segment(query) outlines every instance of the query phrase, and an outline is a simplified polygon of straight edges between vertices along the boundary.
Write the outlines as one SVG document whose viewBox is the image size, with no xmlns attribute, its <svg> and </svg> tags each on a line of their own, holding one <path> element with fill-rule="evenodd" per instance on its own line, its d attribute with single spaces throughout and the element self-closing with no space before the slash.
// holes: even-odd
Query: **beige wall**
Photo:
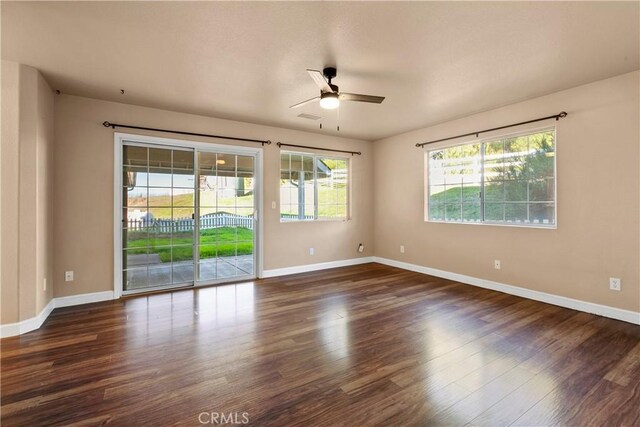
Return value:
<svg viewBox="0 0 640 427">
<path fill-rule="evenodd" d="M 53 183 L 54 125 L 54 94 L 42 75 L 38 73 L 37 78 L 37 106 L 36 165 L 36 218 L 35 222 L 36 238 L 35 256 L 36 266 L 36 313 L 40 312 L 53 297 L 53 284 L 60 281 L 54 279 L 53 272 L 53 261 L 54 257 L 53 238 L 54 212 Z M 45 278 L 47 282 L 44 290 L 44 284 Z M 34 168 L 31 163 L 29 168 Z"/>
<path fill-rule="evenodd" d="M 271 139 L 275 143 L 264 148 L 264 270 L 353 258 L 373 255 L 372 228 L 373 224 L 372 147 L 370 142 L 332 137 L 316 134 L 205 117 L 79 97 L 62 95 L 55 98 L 55 125 L 56 147 L 54 158 L 55 189 L 54 220 L 54 275 L 56 279 L 55 297 L 113 290 L 113 161 L 114 131 L 101 125 L 104 120 L 135 125 L 261 139 Z M 352 157 L 352 219 L 345 222 L 279 223 L 279 208 L 271 209 L 271 202 L 279 199 L 279 148 L 274 144 L 279 142 L 360 151 L 363 155 Z M 63 281 L 64 270 L 74 270 L 74 281 L 69 283 Z M 361 254 L 357 252 L 358 243 L 365 244 L 365 252 Z M 315 256 L 309 256 L 309 247 L 315 247 Z M 162 137 L 179 137 L 169 134 L 155 134 Z M 194 140 L 213 141 L 205 138 L 188 138 Z M 256 146 L 252 142 L 238 145 Z M 216 143 L 229 143 L 219 139 Z M 129 132 L 151 134 L 152 132 Z"/>
<path fill-rule="evenodd" d="M 19 157 L 18 143 L 19 137 L 19 84 L 20 66 L 15 63 L 2 61 L 1 86 L 1 156 L 1 179 L 0 183 L 1 199 L 1 247 L 0 270 L 2 309 L 0 319 L 3 324 L 17 322 L 19 317 L 18 298 L 18 195 L 18 167 L 17 161 Z"/>
<path fill-rule="evenodd" d="M 19 115 L 19 129 L 18 188 L 19 192 L 18 207 L 19 211 L 18 220 L 18 256 L 19 306 L 20 320 L 32 317 L 36 314 L 36 271 L 37 267 L 36 252 L 37 190 L 36 186 L 37 178 L 37 152 L 38 102 L 37 70 L 21 65 L 19 90 L 20 94 Z"/>
<path fill-rule="evenodd" d="M 51 89 L 37 70 L 31 67 L 3 61 L 2 68 L 2 225 L 2 324 L 10 323 L 27 319 L 36 316 L 52 298 L 52 279 L 53 253 L 50 248 L 52 233 L 52 191 L 53 97 Z M 50 282 L 46 289 L 42 289 L 45 277 Z"/>
<path fill-rule="evenodd" d="M 634 72 L 420 130 L 384 139 L 374 143 L 374 253 L 378 256 L 624 309 L 640 311 L 639 258 L 639 162 L 640 72 Z M 557 113 L 564 110 L 570 115 L 557 123 L 557 230 L 482 225 L 429 223 L 424 221 L 424 155 L 416 143 Z M 622 278 L 621 292 L 609 291 L 609 276 Z M 502 270 L 493 269 L 494 258 L 502 261 Z M 405 245 L 406 253 L 400 254 L 399 245 Z"/>
</svg>

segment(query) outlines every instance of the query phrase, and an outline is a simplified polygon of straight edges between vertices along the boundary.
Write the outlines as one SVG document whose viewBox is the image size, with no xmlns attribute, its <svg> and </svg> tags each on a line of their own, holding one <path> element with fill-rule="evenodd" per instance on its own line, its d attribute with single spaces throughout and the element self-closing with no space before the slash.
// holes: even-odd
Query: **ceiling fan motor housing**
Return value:
<svg viewBox="0 0 640 427">
<path fill-rule="evenodd" d="M 323 69 L 323 74 L 327 79 L 327 80 L 331 81 L 331 79 L 336 77 L 337 73 L 337 71 L 335 67 L 327 67 Z"/>
</svg>

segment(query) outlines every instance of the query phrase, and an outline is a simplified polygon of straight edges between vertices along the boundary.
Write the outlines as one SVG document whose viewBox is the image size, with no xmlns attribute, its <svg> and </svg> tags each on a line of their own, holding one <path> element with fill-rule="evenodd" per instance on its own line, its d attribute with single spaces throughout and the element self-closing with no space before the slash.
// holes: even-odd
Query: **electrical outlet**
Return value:
<svg viewBox="0 0 640 427">
<path fill-rule="evenodd" d="M 309 255 L 314 255 L 315 251 L 313 247 L 309 248 Z"/>
<path fill-rule="evenodd" d="M 496 270 L 500 270 L 501 268 L 501 261 L 499 260 L 494 260 L 494 267 Z"/>
<path fill-rule="evenodd" d="M 65 271 L 65 282 L 70 282 L 74 280 L 74 271 Z"/>
<path fill-rule="evenodd" d="M 276 202 L 274 201 L 272 201 L 271 206 L 272 209 L 276 209 Z"/>
<path fill-rule="evenodd" d="M 400 245 L 400 253 L 405 253 L 405 249 L 404 245 Z"/>
<path fill-rule="evenodd" d="M 621 279 L 619 278 L 615 278 L 611 277 L 609 280 L 609 284 L 610 290 L 620 291 L 621 289 Z"/>
<path fill-rule="evenodd" d="M 364 251 L 364 247 L 362 243 L 360 243 L 358 247 L 358 251 L 359 253 L 363 253 Z"/>
<path fill-rule="evenodd" d="M 44 278 L 43 283 L 43 291 L 46 291 L 47 289 L 47 280 L 48 279 Z"/>
</svg>

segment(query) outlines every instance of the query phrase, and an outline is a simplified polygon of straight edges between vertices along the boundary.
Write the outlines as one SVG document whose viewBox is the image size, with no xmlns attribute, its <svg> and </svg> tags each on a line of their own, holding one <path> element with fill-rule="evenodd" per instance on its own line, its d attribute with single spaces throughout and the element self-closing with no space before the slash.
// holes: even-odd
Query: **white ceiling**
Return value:
<svg viewBox="0 0 640 427">
<path fill-rule="evenodd" d="M 220 3 L 198 2 L 1 2 L 2 21 L 2 57 L 39 68 L 53 87 L 65 93 L 185 112 L 373 140 L 639 69 L 639 2 L 483 2 L 375 3 L 319 2 L 307 3 L 244 2 Z M 336 133 L 336 111 L 321 110 L 316 104 L 291 111 L 287 106 L 319 94 L 305 68 L 320 68 L 336 64 L 339 75 L 334 81 L 342 91 L 387 96 L 383 104 L 342 103 L 339 114 L 340 133 Z M 324 130 L 318 130 L 318 122 L 295 117 L 301 113 L 322 114 Z"/>
</svg>

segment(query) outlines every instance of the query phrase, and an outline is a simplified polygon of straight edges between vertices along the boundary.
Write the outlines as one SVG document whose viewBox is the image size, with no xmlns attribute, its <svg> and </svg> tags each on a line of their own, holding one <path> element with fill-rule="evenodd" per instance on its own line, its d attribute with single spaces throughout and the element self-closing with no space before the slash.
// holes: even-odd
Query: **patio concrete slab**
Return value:
<svg viewBox="0 0 640 427">
<path fill-rule="evenodd" d="M 150 255 L 131 255 L 126 258 L 129 268 L 125 273 L 123 279 L 126 283 L 125 290 L 131 290 L 149 288 L 174 284 L 186 284 L 194 281 L 194 266 L 192 261 L 184 261 L 173 263 L 162 263 L 157 253 Z M 202 260 L 199 265 L 199 280 L 203 282 L 247 276 L 254 274 L 253 255 L 243 255 L 235 257 L 219 257 Z"/>
</svg>

